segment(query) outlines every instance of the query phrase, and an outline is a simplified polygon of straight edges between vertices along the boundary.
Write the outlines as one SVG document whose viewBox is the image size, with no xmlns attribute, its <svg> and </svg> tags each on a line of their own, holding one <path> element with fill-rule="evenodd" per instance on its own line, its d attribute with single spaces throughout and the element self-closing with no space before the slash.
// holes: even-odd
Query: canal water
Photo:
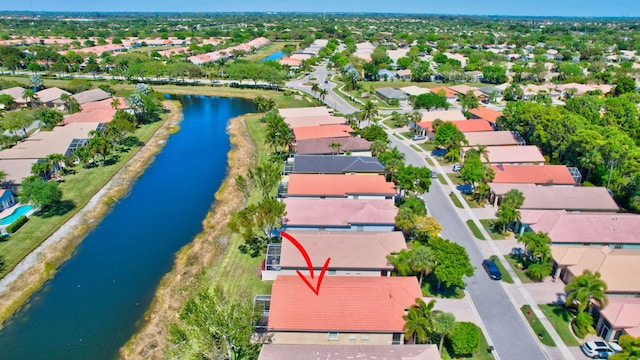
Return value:
<svg viewBox="0 0 640 360">
<path fill-rule="evenodd" d="M 273 53 L 266 57 L 262 59 L 263 62 L 270 61 L 275 61 L 280 59 L 284 57 L 286 55 L 281 51 L 280 50 L 278 51 Z"/>
<path fill-rule="evenodd" d="M 118 357 L 118 349 L 143 325 L 143 316 L 163 275 L 171 269 L 175 253 L 203 229 L 201 224 L 227 171 L 227 153 L 230 147 L 226 126 L 229 119 L 256 110 L 250 100 L 194 96 L 176 97 L 183 105 L 184 118 L 177 133 L 172 135 L 153 163 L 133 186 L 128 196 L 120 200 L 98 225 L 77 248 L 72 258 L 61 266 L 56 276 L 31 298 L 27 304 L 7 322 L 0 332 L 0 359 L 28 360 L 33 359 L 113 359 Z"/>
</svg>

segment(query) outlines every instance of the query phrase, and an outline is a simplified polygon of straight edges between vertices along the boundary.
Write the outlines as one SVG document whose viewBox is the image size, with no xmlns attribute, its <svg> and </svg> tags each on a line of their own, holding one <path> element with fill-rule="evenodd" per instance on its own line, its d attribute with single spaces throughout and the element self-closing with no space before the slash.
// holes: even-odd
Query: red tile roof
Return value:
<svg viewBox="0 0 640 360">
<path fill-rule="evenodd" d="M 338 124 L 333 124 L 331 125 L 311 126 L 299 127 L 293 128 L 294 136 L 296 140 L 312 139 L 323 138 L 333 138 L 350 137 L 351 135 L 350 133 L 354 131 L 350 126 Z"/>
<path fill-rule="evenodd" d="M 483 107 L 478 107 L 480 108 L 470 109 L 469 112 L 476 117 L 482 119 L 484 119 L 492 123 L 496 122 L 498 117 L 503 115 L 503 113 L 498 111 Z"/>
<path fill-rule="evenodd" d="M 448 120 L 445 122 L 450 122 L 454 124 L 461 132 L 471 132 L 490 131 L 494 130 L 490 124 L 486 120 L 480 119 L 474 119 L 466 120 L 463 119 L 459 120 Z M 417 125 L 429 131 L 433 131 L 433 121 L 424 121 L 417 123 Z"/>
<path fill-rule="evenodd" d="M 445 94 L 445 97 L 450 98 L 454 98 L 457 96 L 457 92 L 456 92 L 452 90 L 447 87 L 435 87 L 430 89 L 433 93 L 437 94 L 441 91 L 439 90 L 444 90 Z"/>
<path fill-rule="evenodd" d="M 279 275 L 273 283 L 268 328 L 272 331 L 324 331 L 381 332 L 387 333 L 403 332 L 405 310 L 415 303 L 415 298 L 423 298 L 416 277 L 361 277 L 325 276 L 317 295 L 297 276 Z"/>
<path fill-rule="evenodd" d="M 486 120 L 482 119 L 469 119 L 471 120 L 453 122 L 456 127 L 462 132 L 472 132 L 491 131 L 493 130 L 492 126 Z"/>
<path fill-rule="evenodd" d="M 494 183 L 521 183 L 544 184 L 567 185 L 575 185 L 575 181 L 571 175 L 567 167 L 563 165 L 501 165 L 497 166 L 491 166 L 495 174 Z"/>
<path fill-rule="evenodd" d="M 386 181 L 384 175 L 353 175 L 331 174 L 289 174 L 288 196 L 299 196 L 303 195 L 310 196 L 334 196 L 341 197 L 355 194 L 362 195 L 394 195 L 396 192 L 394 183 Z"/>
</svg>

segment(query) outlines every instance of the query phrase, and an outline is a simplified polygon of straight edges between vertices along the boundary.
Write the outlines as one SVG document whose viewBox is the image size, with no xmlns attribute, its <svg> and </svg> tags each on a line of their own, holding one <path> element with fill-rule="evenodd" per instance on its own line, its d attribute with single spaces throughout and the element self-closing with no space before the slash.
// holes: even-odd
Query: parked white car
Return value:
<svg viewBox="0 0 640 360">
<path fill-rule="evenodd" d="M 584 354 L 589 357 L 595 359 L 608 359 L 612 355 L 622 350 L 622 349 L 617 343 L 613 343 L 607 342 L 603 340 L 593 341 L 586 342 L 582 345 L 580 347 Z"/>
</svg>

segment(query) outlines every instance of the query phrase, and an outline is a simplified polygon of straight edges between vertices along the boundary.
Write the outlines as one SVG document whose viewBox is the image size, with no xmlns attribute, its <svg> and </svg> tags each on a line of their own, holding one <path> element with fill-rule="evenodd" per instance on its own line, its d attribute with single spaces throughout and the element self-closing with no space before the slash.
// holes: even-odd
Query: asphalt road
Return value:
<svg viewBox="0 0 640 360">
<path fill-rule="evenodd" d="M 441 236 L 464 246 L 468 253 L 472 264 L 477 268 L 473 277 L 466 279 L 468 294 L 473 302 L 490 338 L 489 343 L 494 346 L 496 352 L 500 359 L 535 360 L 545 359 L 546 355 L 543 351 L 529 328 L 510 300 L 505 290 L 498 281 L 491 280 L 481 266 L 481 262 L 485 258 L 471 233 L 466 224 L 461 218 L 439 181 L 434 179 L 429 192 L 425 193 L 424 198 L 430 214 L 442 225 L 443 229 Z M 420 166 L 428 166 L 422 156 L 390 134 L 392 146 L 397 146 L 399 150 L 405 154 L 405 163 Z"/>
<path fill-rule="evenodd" d="M 306 82 L 309 82 L 309 78 L 315 78 L 314 82 L 318 82 L 320 88 L 327 90 L 327 94 L 324 99 L 324 103 L 342 114 L 350 114 L 358 110 L 354 108 L 337 94 L 333 89 L 338 85 L 328 80 L 328 71 L 325 64 L 319 66 L 309 75 L 299 80 L 294 80 L 287 83 L 285 86 L 309 93 L 312 93 L 310 85 L 302 85 Z"/>
</svg>

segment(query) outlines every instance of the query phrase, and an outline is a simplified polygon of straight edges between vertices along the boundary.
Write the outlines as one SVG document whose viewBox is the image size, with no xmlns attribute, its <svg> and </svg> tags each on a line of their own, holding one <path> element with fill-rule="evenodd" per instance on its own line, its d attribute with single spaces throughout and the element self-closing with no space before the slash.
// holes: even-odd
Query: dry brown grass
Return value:
<svg viewBox="0 0 640 360">
<path fill-rule="evenodd" d="M 182 114 L 179 102 L 175 101 L 165 101 L 164 106 L 170 111 L 165 122 L 145 145 L 139 149 L 137 153 L 109 182 L 106 187 L 102 190 L 80 211 L 67 223 L 78 222 L 72 226 L 65 225 L 61 228 L 62 232 L 58 240 L 52 243 L 48 242 L 43 243 L 44 248 L 36 263 L 31 266 L 17 277 L 0 296 L 0 321 L 6 319 L 28 300 L 31 295 L 40 288 L 45 281 L 53 276 L 57 267 L 70 257 L 76 245 L 83 240 L 88 231 L 97 224 L 115 201 L 113 200 L 125 195 L 134 182 L 152 162 L 154 157 L 164 145 L 172 129 L 176 127 L 182 118 Z"/>
<path fill-rule="evenodd" d="M 185 301 L 203 280 L 213 275 L 205 271 L 215 268 L 216 263 L 226 246 L 228 235 L 227 225 L 232 214 L 244 205 L 244 196 L 233 186 L 236 175 L 245 174 L 254 161 L 255 147 L 247 133 L 243 119 L 241 117 L 230 120 L 229 130 L 232 148 L 228 155 L 229 171 L 222 185 L 215 195 L 215 200 L 210 211 L 203 222 L 203 230 L 193 241 L 178 252 L 172 271 L 166 274 L 156 292 L 153 303 L 145 316 L 146 322 L 143 327 L 119 352 L 123 359 L 164 359 L 167 347 L 168 330 L 171 323 L 176 322 Z"/>
</svg>

